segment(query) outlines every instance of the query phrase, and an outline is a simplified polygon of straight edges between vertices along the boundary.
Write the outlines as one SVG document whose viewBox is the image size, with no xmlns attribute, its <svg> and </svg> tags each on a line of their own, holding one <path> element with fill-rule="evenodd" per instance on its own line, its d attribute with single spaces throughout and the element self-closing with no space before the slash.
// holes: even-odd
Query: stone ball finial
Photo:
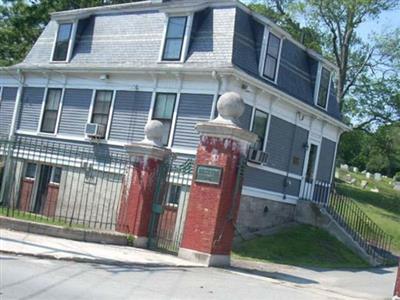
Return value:
<svg viewBox="0 0 400 300">
<path fill-rule="evenodd" d="M 164 131 L 164 127 L 163 123 L 157 120 L 150 120 L 146 125 L 144 129 L 145 137 L 145 138 L 143 142 L 154 145 L 158 146 L 162 146 L 162 139 Z"/>
<path fill-rule="evenodd" d="M 239 94 L 235 92 L 227 92 L 222 95 L 219 99 L 217 103 L 217 108 L 219 115 L 215 121 L 220 122 L 227 123 L 231 123 L 235 124 L 240 116 L 244 113 L 245 109 L 245 105 L 243 100 Z"/>
</svg>

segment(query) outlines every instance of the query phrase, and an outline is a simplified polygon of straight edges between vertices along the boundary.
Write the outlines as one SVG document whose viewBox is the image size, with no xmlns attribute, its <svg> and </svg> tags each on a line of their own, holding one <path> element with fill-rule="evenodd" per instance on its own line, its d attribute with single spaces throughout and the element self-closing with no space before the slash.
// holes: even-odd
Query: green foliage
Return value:
<svg viewBox="0 0 400 300">
<path fill-rule="evenodd" d="M 370 179 L 366 179 L 364 175 L 361 174 L 351 173 L 352 177 L 357 179 L 357 182 L 353 185 L 344 184 L 344 183 L 337 184 L 337 188 L 340 193 L 346 195 L 356 201 L 358 205 L 382 230 L 393 237 L 392 246 L 392 250 L 396 255 L 400 254 L 400 192 L 394 190 L 388 178 L 378 182 Z M 370 187 L 378 188 L 379 193 L 375 193 L 361 188 L 359 183 L 363 180 L 367 180 L 369 188 Z"/>
<path fill-rule="evenodd" d="M 135 2 L 131 0 L 40 0 L 2 0 L 3 4 L 0 4 L 0 66 L 6 66 L 15 64 L 21 62 L 27 54 L 43 30 L 50 19 L 50 15 L 52 12 L 65 10 L 82 8 L 112 4 Z"/>
<path fill-rule="evenodd" d="M 284 230 L 277 234 L 269 236 L 257 238 L 256 239 L 244 242 L 234 249 L 234 255 L 241 258 L 293 265 L 312 267 L 341 268 L 339 267 L 366 267 L 369 265 L 361 259 L 359 257 L 326 231 L 306 225 L 300 225 L 294 228 Z"/>
<path fill-rule="evenodd" d="M 362 130 L 356 129 L 350 132 L 343 134 L 339 145 L 338 154 L 338 163 L 346 163 L 352 166 L 358 167 L 360 170 L 365 169 L 371 172 L 379 172 L 388 176 L 392 176 L 400 170 L 400 123 L 398 122 L 391 125 L 380 126 L 374 133 L 369 133 Z"/>
<path fill-rule="evenodd" d="M 294 15 L 302 5 L 295 0 L 271 0 L 259 1 L 255 0 L 248 7 L 252 10 L 260 14 L 265 16 L 286 30 L 293 38 L 302 43 L 307 47 L 321 53 L 321 37 L 317 31 L 312 28 L 305 26 L 306 27 L 301 26 L 299 22 L 296 21 Z"/>
<path fill-rule="evenodd" d="M 135 237 L 133 235 L 129 234 L 128 236 L 127 234 L 127 245 L 133 247 L 134 245 Z"/>
</svg>

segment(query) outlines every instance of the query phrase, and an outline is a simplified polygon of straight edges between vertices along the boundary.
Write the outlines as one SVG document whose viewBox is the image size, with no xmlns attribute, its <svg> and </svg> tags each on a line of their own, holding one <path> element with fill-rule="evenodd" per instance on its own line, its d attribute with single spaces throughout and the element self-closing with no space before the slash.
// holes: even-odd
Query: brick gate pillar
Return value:
<svg viewBox="0 0 400 300">
<path fill-rule="evenodd" d="M 217 107 L 219 114 L 218 118 L 209 122 L 197 124 L 196 129 L 200 134 L 200 144 L 197 150 L 196 164 L 192 182 L 183 237 L 179 253 L 180 257 L 207 265 L 228 265 L 230 261 L 230 255 L 234 233 L 234 227 L 237 217 L 242 187 L 241 176 L 238 176 L 240 164 L 246 156 L 249 146 L 257 141 L 257 135 L 236 126 L 236 120 L 244 113 L 244 103 L 239 95 L 231 92 L 220 97 Z"/>
<path fill-rule="evenodd" d="M 120 232 L 128 233 L 134 235 L 134 246 L 139 247 L 146 247 L 148 240 L 150 217 L 151 219 L 153 197 L 157 184 L 158 173 L 161 165 L 170 157 L 171 151 L 163 147 L 161 141 L 163 134 L 163 124 L 159 121 L 150 121 L 145 128 L 145 134 L 146 138 L 140 142 L 127 145 L 124 147 L 134 163 L 128 170 L 122 192 L 121 202 L 118 216 L 116 230 Z"/>
</svg>

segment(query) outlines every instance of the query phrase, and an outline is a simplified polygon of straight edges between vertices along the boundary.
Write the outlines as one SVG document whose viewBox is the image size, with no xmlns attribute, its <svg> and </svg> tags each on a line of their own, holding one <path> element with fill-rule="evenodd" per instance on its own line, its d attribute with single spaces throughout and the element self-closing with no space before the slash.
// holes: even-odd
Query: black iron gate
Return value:
<svg viewBox="0 0 400 300">
<path fill-rule="evenodd" d="M 162 165 L 158 174 L 158 180 L 153 200 L 152 211 L 149 234 L 149 248 L 174 253 L 178 252 L 182 237 L 186 214 L 187 207 L 190 191 L 194 161 L 188 158 L 184 163 L 177 165 L 171 161 L 167 161 Z"/>
<path fill-rule="evenodd" d="M 133 164 L 130 157 L 123 150 L 111 149 L 106 146 L 93 144 L 84 146 L 27 137 L 18 137 L 12 141 L 0 139 L 0 174 L 2 178 L 0 182 L 0 215 L 12 217 L 57 225 L 106 230 L 116 230 L 120 209 L 120 205 L 124 182 L 128 170 Z"/>
</svg>

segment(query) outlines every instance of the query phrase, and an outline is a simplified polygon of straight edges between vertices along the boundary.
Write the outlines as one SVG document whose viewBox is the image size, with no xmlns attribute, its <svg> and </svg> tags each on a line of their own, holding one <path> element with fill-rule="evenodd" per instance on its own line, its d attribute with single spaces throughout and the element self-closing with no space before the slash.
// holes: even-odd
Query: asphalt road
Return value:
<svg viewBox="0 0 400 300">
<path fill-rule="evenodd" d="M 230 300 L 235 299 L 348 299 L 332 292 L 287 283 L 273 279 L 220 269 L 206 268 L 153 268 L 112 266 L 41 259 L 18 256 L 0 255 L 0 299 L 49 299 L 53 300 L 70 299 L 76 300 L 82 299 L 213 299 Z"/>
</svg>

